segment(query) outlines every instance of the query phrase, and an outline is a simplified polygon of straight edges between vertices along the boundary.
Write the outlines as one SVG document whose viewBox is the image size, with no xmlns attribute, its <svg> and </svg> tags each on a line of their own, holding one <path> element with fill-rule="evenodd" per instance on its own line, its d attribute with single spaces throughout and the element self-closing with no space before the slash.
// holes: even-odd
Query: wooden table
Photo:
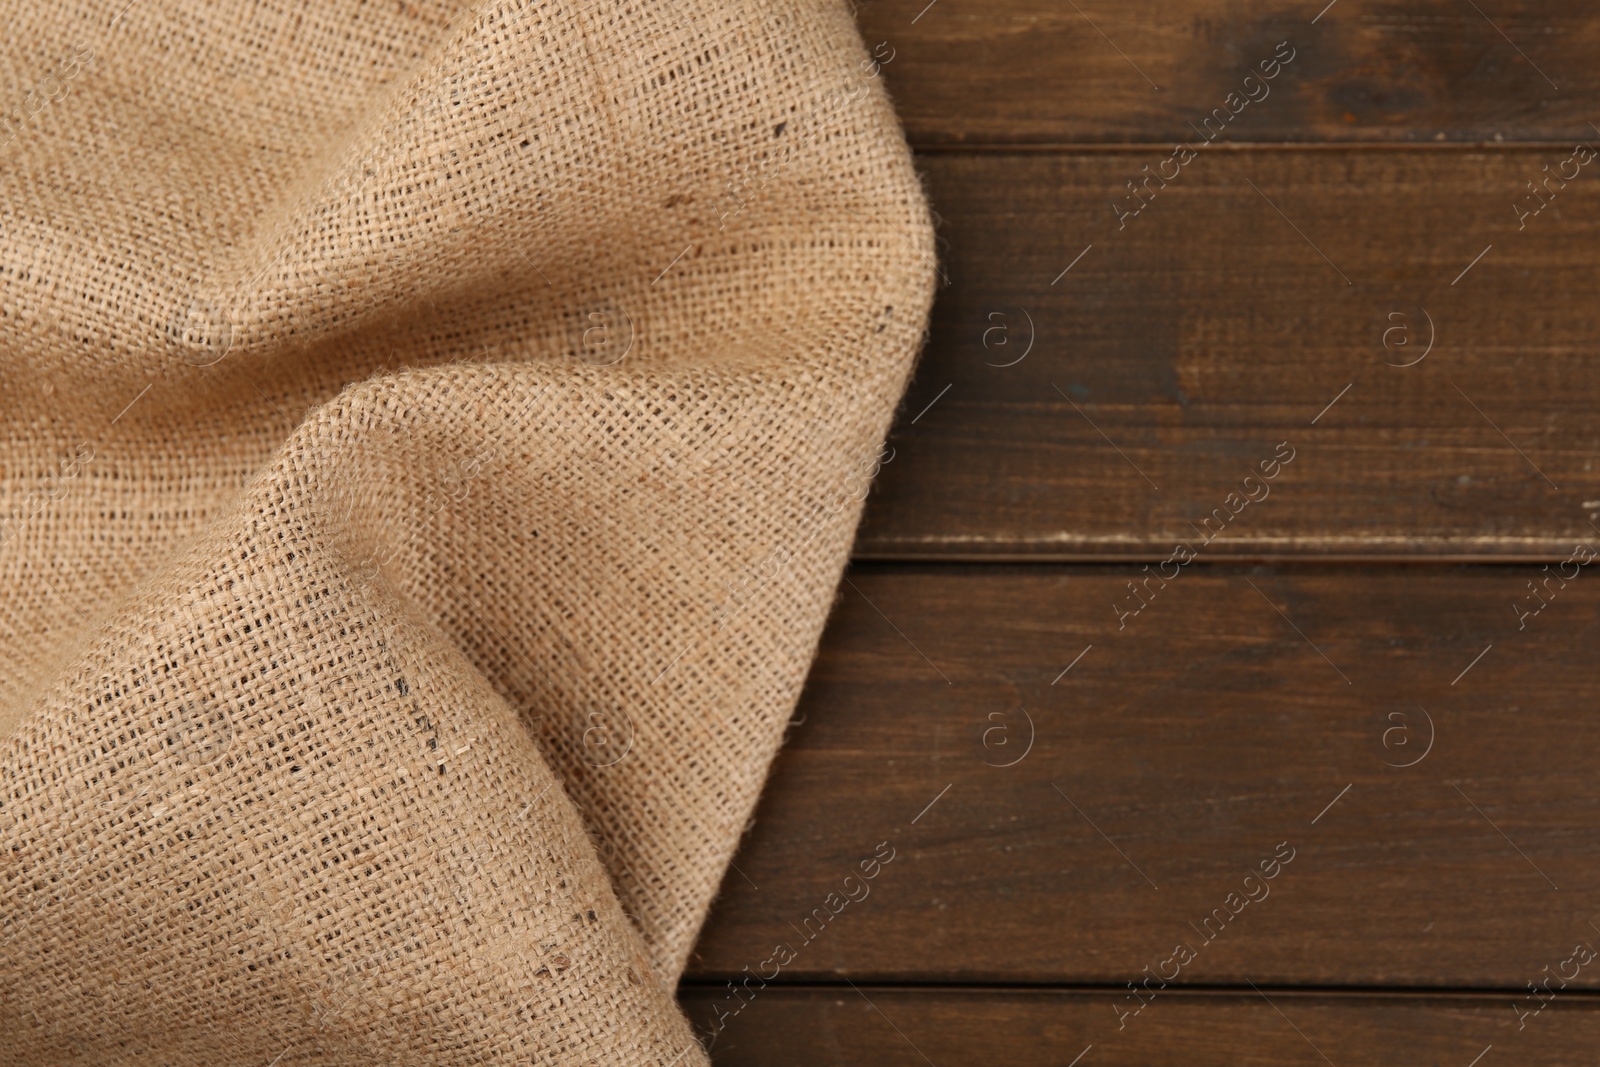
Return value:
<svg viewBox="0 0 1600 1067">
<path fill-rule="evenodd" d="M 1599 10 L 1556 0 L 1250 0 L 868 0 L 857 14 L 913 142 L 940 222 L 946 287 L 798 717 L 681 989 L 719 1064 L 1438 1064 L 1459 1067 L 1600 1062 L 1600 801 L 1593 651 L 1600 634 L 1600 305 Z"/>
</svg>

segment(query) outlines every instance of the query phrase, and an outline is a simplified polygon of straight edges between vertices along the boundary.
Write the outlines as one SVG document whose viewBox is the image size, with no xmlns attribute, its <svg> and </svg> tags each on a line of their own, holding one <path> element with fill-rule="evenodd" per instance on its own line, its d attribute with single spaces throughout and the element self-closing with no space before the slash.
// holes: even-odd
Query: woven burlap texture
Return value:
<svg viewBox="0 0 1600 1067">
<path fill-rule="evenodd" d="M 892 49 L 866 49 L 845 6 L 823 0 L 512 0 L 469 7 L 436 0 L 7 0 L 0 127 L 0 918 L 0 1063 L 33 1065 L 694 1064 L 705 1060 L 672 992 L 753 807 L 819 639 L 887 428 L 924 331 L 935 273 L 929 214 L 879 74 Z"/>
</svg>

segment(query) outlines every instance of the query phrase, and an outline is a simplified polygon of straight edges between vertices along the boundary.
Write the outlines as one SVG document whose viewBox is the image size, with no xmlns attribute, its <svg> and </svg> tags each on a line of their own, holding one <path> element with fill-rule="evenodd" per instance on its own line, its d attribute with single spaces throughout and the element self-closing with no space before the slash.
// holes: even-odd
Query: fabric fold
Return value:
<svg viewBox="0 0 1600 1067">
<path fill-rule="evenodd" d="M 792 714 L 927 319 L 935 271 L 928 211 L 886 96 L 846 8 L 834 3 L 492 4 L 139 0 L 126 7 L 12 4 L 7 54 L 21 100 L 0 139 L 0 550 L 0 814 L 0 1064 L 688 1064 L 705 1060 L 672 994 Z"/>
</svg>

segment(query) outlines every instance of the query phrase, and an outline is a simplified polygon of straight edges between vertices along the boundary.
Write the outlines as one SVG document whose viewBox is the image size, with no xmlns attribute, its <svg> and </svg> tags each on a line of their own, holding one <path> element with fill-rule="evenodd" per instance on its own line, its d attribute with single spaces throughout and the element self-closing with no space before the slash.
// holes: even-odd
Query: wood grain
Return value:
<svg viewBox="0 0 1600 1067">
<path fill-rule="evenodd" d="M 1556 0 L 1515 0 L 1479 5 L 1442 0 L 1400 3 L 1342 0 L 1317 17 L 1327 0 L 1183 0 L 1094 0 L 1066 5 L 1047 0 L 990 0 L 979 5 L 950 0 L 861 0 L 857 17 L 869 48 L 883 42 L 884 77 L 914 145 L 1172 141 L 1186 138 L 1214 107 L 1238 108 L 1227 135 L 1232 141 L 1513 141 L 1586 139 L 1600 77 L 1591 58 L 1600 42 L 1600 11 Z M 1265 88 L 1243 83 L 1286 40 L 1294 57 Z M 1248 105 L 1226 104 L 1229 92 L 1261 97 Z"/>
<path fill-rule="evenodd" d="M 947 283 L 855 550 L 852 568 L 773 779 L 691 963 L 681 998 L 721 1064 L 1449 1064 L 1591 1064 L 1600 1029 L 1600 962 L 1551 981 L 1600 940 L 1600 798 L 1594 791 L 1593 643 L 1600 637 L 1600 583 L 1588 563 L 1600 542 L 1597 195 L 1591 161 L 1570 176 L 1577 142 L 1593 142 L 1600 12 L 1553 0 L 1099 2 L 860 0 L 857 17 L 915 147 L 938 215 Z M 1530 982 L 1561 990 L 1544 1010 Z"/>
<path fill-rule="evenodd" d="M 1289 991 L 1164 995 L 1119 1032 L 1112 993 L 846 988 L 767 988 L 723 1028 L 711 1046 L 713 1062 L 722 1067 L 762 1067 L 800 1063 L 871 1067 L 990 1067 L 995 1064 L 1048 1067 L 1147 1067 L 1151 1064 L 1182 1064 L 1186 1067 L 1266 1067 L 1339 1065 L 1485 1067 L 1508 1063 L 1590 1067 L 1600 1035 L 1600 1007 L 1593 998 L 1559 998 L 1519 1031 L 1509 996 L 1311 995 Z M 714 1033 L 717 999 L 714 990 L 684 988 L 681 996 L 700 1031 Z"/>
<path fill-rule="evenodd" d="M 924 157 L 950 284 L 938 295 L 930 341 L 891 438 L 897 454 L 881 473 L 857 547 L 857 558 L 1004 556 L 1162 559 L 1286 440 L 1298 454 L 1263 502 L 1240 513 L 1206 555 L 1560 558 L 1600 510 L 1600 381 L 1593 372 L 1600 335 L 1600 186 L 1600 160 L 1563 165 L 1571 153 L 1529 149 L 1494 151 L 1213 150 L 1199 153 L 1133 217 L 1118 222 L 1113 200 L 1132 210 L 1124 180 L 1162 165 L 1161 151 Z M 1546 208 L 1520 220 L 1513 204 L 1547 168 L 1579 177 L 1550 183 Z"/>
<path fill-rule="evenodd" d="M 1134 567 L 858 565 L 844 587 L 786 747 L 691 963 L 690 977 L 711 980 L 760 971 L 780 943 L 793 951 L 782 980 L 1104 984 L 1120 988 L 1188 942 L 1198 951 L 1173 984 L 1352 985 L 1524 988 L 1584 939 L 1600 947 L 1600 799 L 1595 788 L 1594 646 L 1600 635 L 1600 572 L 1574 565 L 1565 589 L 1552 579 L 1540 614 L 1517 616 L 1541 568 L 1496 566 L 1240 567 L 1192 564 L 1118 628 Z M 1285 844 L 1294 854 L 1256 903 L 1228 904 L 1228 894 L 1263 893 L 1245 880 Z M 894 856 L 865 887 L 846 880 L 885 843 Z M 1595 964 L 1572 985 L 1600 988 Z"/>
</svg>

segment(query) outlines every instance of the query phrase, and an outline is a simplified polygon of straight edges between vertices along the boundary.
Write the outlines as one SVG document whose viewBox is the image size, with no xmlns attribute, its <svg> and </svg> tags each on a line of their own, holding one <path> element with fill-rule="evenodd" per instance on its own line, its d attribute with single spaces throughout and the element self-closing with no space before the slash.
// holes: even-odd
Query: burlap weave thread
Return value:
<svg viewBox="0 0 1600 1067">
<path fill-rule="evenodd" d="M 699 1064 L 705 1059 L 672 993 L 791 716 L 926 321 L 935 276 L 929 215 L 880 77 L 846 7 L 831 0 L 598 0 L 594 3 L 305 0 L 5 1 L 0 138 L 0 890 L 0 1064 L 44 1065 Z"/>
</svg>

